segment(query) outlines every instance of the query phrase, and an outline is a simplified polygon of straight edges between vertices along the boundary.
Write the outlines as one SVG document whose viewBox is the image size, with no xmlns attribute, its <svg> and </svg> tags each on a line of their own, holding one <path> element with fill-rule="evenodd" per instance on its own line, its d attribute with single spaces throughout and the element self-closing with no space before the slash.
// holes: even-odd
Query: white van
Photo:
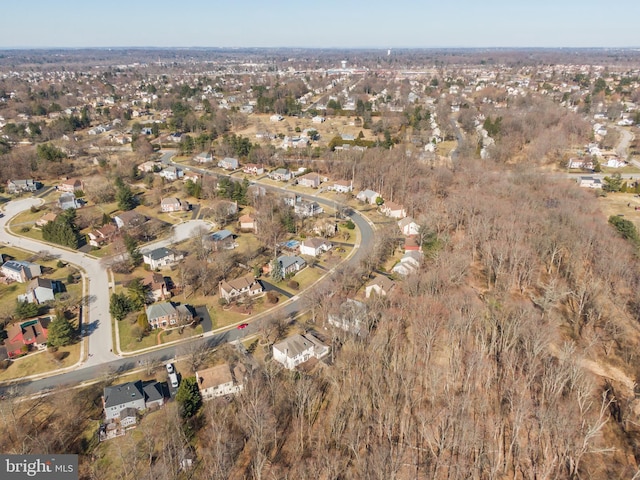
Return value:
<svg viewBox="0 0 640 480">
<path fill-rule="evenodd" d="M 175 372 L 169 374 L 169 379 L 171 386 L 171 387 L 176 388 L 180 385 L 179 384 L 178 378 L 176 373 Z"/>
</svg>

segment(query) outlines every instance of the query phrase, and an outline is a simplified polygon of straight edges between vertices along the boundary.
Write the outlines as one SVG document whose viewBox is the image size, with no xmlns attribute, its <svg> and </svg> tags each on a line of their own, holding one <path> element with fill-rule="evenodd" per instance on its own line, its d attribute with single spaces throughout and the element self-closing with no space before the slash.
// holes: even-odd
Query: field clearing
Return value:
<svg viewBox="0 0 640 480">
<path fill-rule="evenodd" d="M 636 226 L 636 228 L 640 229 L 640 198 L 631 193 L 610 193 L 605 197 L 599 197 L 598 201 L 607 220 L 611 215 L 621 215 L 626 219 L 632 221 Z M 635 210 L 635 206 L 639 208 L 639 210 Z"/>
</svg>

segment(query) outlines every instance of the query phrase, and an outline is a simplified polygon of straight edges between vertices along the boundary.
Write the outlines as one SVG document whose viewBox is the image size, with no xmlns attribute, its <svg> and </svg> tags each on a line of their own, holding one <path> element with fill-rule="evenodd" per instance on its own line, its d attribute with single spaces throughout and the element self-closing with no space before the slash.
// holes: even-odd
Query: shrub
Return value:
<svg viewBox="0 0 640 480">
<path fill-rule="evenodd" d="M 300 289 L 299 288 L 299 284 L 298 282 L 294 280 L 291 280 L 288 282 L 288 286 L 293 289 L 296 290 Z"/>
<path fill-rule="evenodd" d="M 25 226 L 21 228 L 21 232 L 24 233 L 26 233 L 30 231 L 30 227 Z"/>
<path fill-rule="evenodd" d="M 268 291 L 266 295 L 269 303 L 274 304 L 278 302 L 278 294 L 274 291 Z"/>
<path fill-rule="evenodd" d="M 229 303 L 228 302 L 225 298 L 219 298 L 218 300 L 218 304 L 221 306 L 225 306 Z"/>
<path fill-rule="evenodd" d="M 58 260 L 57 265 L 56 263 L 57 268 L 64 268 L 65 264 L 62 260 Z"/>
<path fill-rule="evenodd" d="M 0 370 L 5 370 L 11 365 L 11 361 L 9 359 L 5 359 L 0 361 Z"/>
</svg>

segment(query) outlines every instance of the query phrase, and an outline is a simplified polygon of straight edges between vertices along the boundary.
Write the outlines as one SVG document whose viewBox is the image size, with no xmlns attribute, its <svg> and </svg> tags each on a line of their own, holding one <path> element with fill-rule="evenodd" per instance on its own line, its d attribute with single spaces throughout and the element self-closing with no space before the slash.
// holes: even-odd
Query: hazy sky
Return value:
<svg viewBox="0 0 640 480">
<path fill-rule="evenodd" d="M 165 0 L 112 0 L 105 2 L 86 0 L 2 0 L 0 4 L 0 48 L 29 47 L 106 47 L 110 46 L 207 47 L 544 47 L 640 47 L 640 33 L 637 26 L 640 16 L 640 0 L 386 0 L 225 0 L 194 0 L 185 3 Z"/>
</svg>

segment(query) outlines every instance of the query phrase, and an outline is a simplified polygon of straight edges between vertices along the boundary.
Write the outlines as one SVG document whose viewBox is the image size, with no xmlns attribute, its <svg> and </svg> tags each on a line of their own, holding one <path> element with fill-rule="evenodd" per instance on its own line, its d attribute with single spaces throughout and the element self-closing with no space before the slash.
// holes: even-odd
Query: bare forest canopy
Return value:
<svg viewBox="0 0 640 480">
<path fill-rule="evenodd" d="M 338 49 L 270 48 L 178 48 L 174 49 L 160 48 L 93 48 L 89 49 L 22 49 L 0 50 L 0 67 L 33 67 L 41 70 L 63 65 L 68 69 L 86 66 L 106 66 L 131 63 L 143 63 L 188 64 L 214 62 L 219 63 L 241 61 L 245 62 L 276 63 L 293 60 L 319 66 L 339 65 L 341 59 L 350 58 L 360 66 L 373 67 L 381 65 L 395 68 L 421 66 L 428 64 L 444 66 L 459 65 L 484 65 L 533 66 L 569 63 L 606 65 L 613 64 L 622 66 L 639 63 L 640 53 L 637 49 L 562 48 L 552 49 L 532 49 L 487 48 L 477 49 L 455 48 L 421 49 L 392 49 L 392 55 L 387 55 L 388 51 L 384 49 Z"/>
</svg>

